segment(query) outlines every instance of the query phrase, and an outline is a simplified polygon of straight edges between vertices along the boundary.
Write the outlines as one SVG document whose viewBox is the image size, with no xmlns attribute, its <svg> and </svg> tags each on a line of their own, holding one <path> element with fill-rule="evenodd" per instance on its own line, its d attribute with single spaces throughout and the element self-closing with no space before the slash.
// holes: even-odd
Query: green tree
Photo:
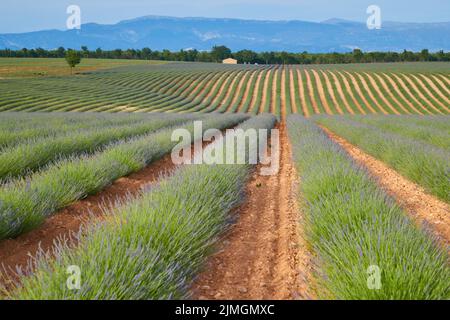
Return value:
<svg viewBox="0 0 450 320">
<path fill-rule="evenodd" d="M 220 62 L 225 59 L 231 57 L 231 50 L 225 46 L 215 46 L 212 49 L 211 54 L 212 58 L 217 62 Z"/>
<path fill-rule="evenodd" d="M 65 58 L 67 62 L 71 69 L 71 74 L 74 67 L 81 62 L 81 56 L 77 51 L 69 49 L 66 53 Z"/>
</svg>

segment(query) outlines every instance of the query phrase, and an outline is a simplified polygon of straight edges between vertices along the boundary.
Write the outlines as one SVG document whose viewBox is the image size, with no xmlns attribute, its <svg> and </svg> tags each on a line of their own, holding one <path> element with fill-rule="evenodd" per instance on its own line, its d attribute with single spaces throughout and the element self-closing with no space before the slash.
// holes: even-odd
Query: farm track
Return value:
<svg viewBox="0 0 450 320">
<path fill-rule="evenodd" d="M 312 263 L 302 230 L 297 227 L 303 223 L 303 217 L 298 207 L 296 193 L 298 180 L 292 162 L 289 142 L 287 136 L 284 122 L 280 127 L 281 159 L 280 170 L 276 176 L 260 176 L 257 167 L 247 184 L 245 202 L 236 211 L 236 222 L 230 229 L 224 237 L 217 253 L 210 257 L 205 266 L 203 271 L 191 286 L 191 295 L 193 299 L 207 300 L 222 299 L 310 299 L 314 298 L 311 288 L 313 282 L 312 275 Z"/>
<path fill-rule="evenodd" d="M 322 126 L 321 127 L 330 138 L 337 143 L 359 164 L 368 170 L 369 174 L 374 177 L 377 182 L 388 194 L 394 198 L 397 202 L 416 222 L 421 227 L 434 235 L 443 246 L 448 248 L 450 241 L 450 206 L 444 202 L 429 194 L 421 187 L 407 179 L 391 168 L 383 162 L 367 154 L 341 137 L 326 128 Z"/>
</svg>

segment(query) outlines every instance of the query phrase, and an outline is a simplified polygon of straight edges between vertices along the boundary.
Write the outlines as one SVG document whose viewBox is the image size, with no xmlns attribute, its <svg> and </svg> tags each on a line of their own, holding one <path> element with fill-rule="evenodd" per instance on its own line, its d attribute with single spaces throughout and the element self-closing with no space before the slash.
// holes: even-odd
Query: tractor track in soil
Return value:
<svg viewBox="0 0 450 320">
<path fill-rule="evenodd" d="M 314 295 L 311 290 L 313 281 L 313 264 L 303 232 L 300 227 L 303 223 L 303 217 L 298 205 L 296 192 L 298 184 L 298 179 L 291 158 L 290 147 L 284 123 L 278 126 L 280 130 L 280 169 L 278 174 L 270 176 L 261 176 L 257 167 L 250 177 L 246 189 L 246 198 L 243 204 L 235 210 L 236 222 L 224 236 L 217 249 L 216 253 L 211 256 L 205 264 L 203 271 L 196 279 L 190 289 L 191 298 L 199 300 L 234 299 L 266 300 L 271 299 L 279 300 L 284 299 L 313 299 Z"/>
</svg>

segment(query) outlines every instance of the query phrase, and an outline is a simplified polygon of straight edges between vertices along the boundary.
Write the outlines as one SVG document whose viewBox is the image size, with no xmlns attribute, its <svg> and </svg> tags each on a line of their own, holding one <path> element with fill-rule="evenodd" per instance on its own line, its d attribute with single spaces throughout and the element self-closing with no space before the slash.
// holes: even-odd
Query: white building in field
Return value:
<svg viewBox="0 0 450 320">
<path fill-rule="evenodd" d="M 223 64 L 238 64 L 238 61 L 235 59 L 232 58 L 228 58 L 223 60 Z"/>
</svg>

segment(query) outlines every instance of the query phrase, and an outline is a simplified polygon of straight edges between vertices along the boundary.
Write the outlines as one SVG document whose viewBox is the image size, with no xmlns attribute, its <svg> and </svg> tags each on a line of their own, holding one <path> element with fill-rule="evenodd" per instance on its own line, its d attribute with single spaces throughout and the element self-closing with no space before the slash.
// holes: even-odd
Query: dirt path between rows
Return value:
<svg viewBox="0 0 450 320">
<path fill-rule="evenodd" d="M 326 114 L 330 115 L 334 115 L 333 114 L 326 98 L 324 87 L 324 86 L 317 71 L 313 69 L 311 69 L 312 77 L 313 77 L 316 84 L 317 90 L 321 103 L 325 110 Z"/>
<path fill-rule="evenodd" d="M 402 79 L 395 74 L 393 73 L 391 73 L 392 78 L 394 78 L 396 82 L 406 93 L 424 112 L 429 114 L 431 115 L 432 114 L 415 96 L 410 89 L 411 88 L 408 88 Z M 384 74 L 388 77 L 390 76 L 388 75 Z"/>
<path fill-rule="evenodd" d="M 380 75 L 376 73 L 372 73 L 372 74 L 379 82 L 385 91 L 398 107 L 406 114 L 411 114 L 411 112 L 403 106 L 403 105 L 397 98 L 389 88 L 385 80 Z"/>
<path fill-rule="evenodd" d="M 405 102 L 408 106 L 410 108 L 413 110 L 418 114 L 423 115 L 423 113 L 416 108 L 408 99 L 403 93 L 400 89 L 398 84 L 387 74 L 383 73 L 381 73 L 380 77 L 386 79 L 395 91 L 400 99 Z"/>
<path fill-rule="evenodd" d="M 450 110 L 435 96 L 435 93 L 433 93 L 429 90 L 424 82 L 413 74 L 408 75 L 415 80 L 416 80 L 416 83 L 425 91 L 428 96 L 444 110 L 448 113 Z"/>
<path fill-rule="evenodd" d="M 177 167 L 173 164 L 169 154 L 140 171 L 119 179 L 99 193 L 88 197 L 73 204 L 57 212 L 53 215 L 47 218 L 43 224 L 39 227 L 14 239 L 8 239 L 0 242 L 0 261 L 3 266 L 2 271 L 3 276 L 15 278 L 14 272 L 17 266 L 24 269 L 28 266 L 30 256 L 35 256 L 40 247 L 45 251 L 51 250 L 54 246 L 54 242 L 57 238 L 64 237 L 68 238 L 72 234 L 78 232 L 83 224 L 89 223 L 103 216 L 104 208 L 108 208 L 116 201 L 125 200 L 129 196 L 136 196 L 141 192 L 142 188 L 158 181 L 162 174 L 172 172 Z M 0 281 L 7 284 L 7 280 Z"/>
<path fill-rule="evenodd" d="M 150 185 L 155 184 L 166 175 L 175 171 L 179 167 L 173 163 L 170 153 L 162 158 L 153 162 L 139 172 L 133 173 L 128 176 L 120 178 L 97 194 L 78 201 L 56 212 L 51 216 L 47 218 L 43 224 L 39 227 L 14 239 L 9 239 L 0 241 L 0 283 L 7 286 L 12 281 L 20 280 L 16 273 L 17 267 L 26 270 L 29 266 L 30 258 L 36 256 L 38 250 L 50 251 L 55 245 L 55 240 L 62 237 L 75 241 L 70 236 L 78 232 L 82 226 L 97 221 L 104 216 L 104 210 L 112 208 L 119 202 L 128 200 L 131 197 L 139 196 L 143 189 Z M 191 148 L 191 154 L 194 154 L 194 146 L 192 143 Z M 211 142 L 204 142 L 203 146 L 207 145 Z"/>
<path fill-rule="evenodd" d="M 300 101 L 301 101 L 303 113 L 306 118 L 310 117 L 309 111 L 307 105 L 305 92 L 304 85 L 300 70 L 298 69 L 296 70 L 299 88 Z"/>
<path fill-rule="evenodd" d="M 251 74 L 250 78 L 249 78 L 247 83 L 244 85 L 246 86 L 245 89 L 242 99 L 239 104 L 238 109 L 237 107 L 237 112 L 242 112 L 243 105 L 244 105 L 249 98 L 253 98 L 248 96 L 251 88 L 251 84 L 252 84 L 256 75 L 257 71 L 252 71 Z M 249 103 L 248 106 L 252 105 L 251 104 L 251 99 Z"/>
<path fill-rule="evenodd" d="M 315 98 L 313 86 L 309 72 L 305 69 L 302 71 L 304 71 L 307 85 L 308 92 L 313 109 L 314 113 L 316 114 L 320 114 L 320 110 L 319 109 Z"/>
<path fill-rule="evenodd" d="M 450 94 L 450 88 L 447 86 L 450 86 L 450 82 L 444 76 L 437 74 L 432 74 L 431 77 L 446 91 L 449 96 Z M 447 84 L 443 83 L 446 82 Z"/>
<path fill-rule="evenodd" d="M 342 71 L 349 77 L 351 83 L 354 88 L 366 107 L 367 108 L 368 108 L 371 113 L 375 114 L 376 112 L 368 101 L 363 92 L 358 82 L 352 73 L 346 71 Z"/>
<path fill-rule="evenodd" d="M 367 94 L 371 100 L 375 105 L 383 114 L 387 115 L 388 113 L 379 102 L 374 95 L 364 77 L 358 72 L 355 72 L 356 75 L 360 81 L 364 90 Z"/>
<path fill-rule="evenodd" d="M 334 92 L 333 87 L 327 73 L 326 73 L 322 70 L 320 70 L 321 73 L 325 81 L 325 83 L 327 87 L 328 92 L 335 109 L 337 110 L 339 114 L 344 114 L 344 113 L 337 100 L 336 96 Z M 323 88 L 322 91 L 324 91 Z"/>
<path fill-rule="evenodd" d="M 237 103 L 240 96 L 241 91 L 243 91 L 242 96 L 240 101 L 239 99 L 239 103 L 238 108 L 241 105 L 244 97 L 244 93 L 246 90 L 246 88 L 242 88 L 245 86 L 243 85 L 248 86 L 249 82 L 249 78 L 251 73 L 251 71 L 244 71 L 244 73 L 238 84 L 236 89 L 234 93 L 233 92 L 233 97 L 231 102 L 228 107 L 227 106 L 226 112 L 230 112 L 230 111 L 236 103 Z"/>
<path fill-rule="evenodd" d="M 334 72 L 330 71 L 326 71 L 326 73 L 329 73 L 333 80 L 337 91 L 346 108 L 350 115 L 351 114 L 355 114 L 354 110 L 351 107 L 345 95 L 340 82 L 337 76 Z"/>
<path fill-rule="evenodd" d="M 423 101 L 424 101 L 427 106 L 432 108 L 435 112 L 442 114 L 444 114 L 439 109 L 435 107 L 433 103 L 428 99 L 418 87 L 408 76 L 404 74 L 400 74 L 399 77 L 403 78 L 409 85 L 411 88 L 412 86 L 412 90 L 417 93 L 418 97 Z"/>
<path fill-rule="evenodd" d="M 248 112 L 251 113 L 252 113 L 254 108 L 258 108 L 258 112 L 259 111 L 259 107 L 255 105 L 258 98 L 259 93 L 259 89 L 261 81 L 263 75 L 266 71 L 265 69 L 258 71 L 258 74 L 254 89 L 250 104 L 250 106 Z"/>
<path fill-rule="evenodd" d="M 322 126 L 322 128 L 331 139 L 336 142 L 359 164 L 366 168 L 371 176 L 375 178 L 377 182 L 389 195 L 393 197 L 402 208 L 416 221 L 419 226 L 435 235 L 440 243 L 447 247 L 450 243 L 450 205 L 427 193 L 423 188 L 400 175 L 398 172 L 391 168 L 383 162 L 367 154 L 341 137 Z"/>
<path fill-rule="evenodd" d="M 310 299 L 314 298 L 311 288 L 313 283 L 311 258 L 301 230 L 298 226 L 303 224 L 303 218 L 298 208 L 296 194 L 298 179 L 291 161 L 290 147 L 284 123 L 280 127 L 281 160 L 279 174 L 272 176 L 259 176 L 259 169 L 253 173 L 246 187 L 246 200 L 236 211 L 236 222 L 222 240 L 217 253 L 211 256 L 205 265 L 204 270 L 193 283 L 190 292 L 193 299 L 207 300 L 226 299 Z"/>
<path fill-rule="evenodd" d="M 450 100 L 432 80 L 424 75 L 425 74 L 419 74 L 419 76 L 427 82 L 434 92 L 440 96 L 446 103 L 450 105 Z"/>
<path fill-rule="evenodd" d="M 289 72 L 289 84 L 290 96 L 291 100 L 292 113 L 297 114 L 298 112 L 299 107 L 296 102 L 295 95 L 296 95 L 294 77 L 293 71 L 290 67 L 288 68 Z"/>
<path fill-rule="evenodd" d="M 378 85 L 370 73 L 366 72 L 362 72 L 367 78 L 369 82 L 369 83 L 374 90 L 375 92 L 382 101 L 394 114 L 399 115 L 401 114 L 398 111 L 390 102 L 385 96 L 385 94 L 383 93 Z M 372 99 L 375 99 L 377 106 L 381 107 L 382 108 L 377 99 L 376 100 L 373 94 L 371 94 Z M 359 74 L 360 80 L 367 84 L 363 76 Z M 386 114 L 388 112 L 384 111 L 385 115 Z"/>
<path fill-rule="evenodd" d="M 338 73 L 340 77 L 343 82 L 346 89 L 346 91 L 361 114 L 365 115 L 366 113 L 366 112 L 362 107 L 358 100 L 357 100 L 355 95 L 351 88 L 350 84 L 346 76 L 340 72 L 338 71 L 336 71 L 337 75 Z"/>
<path fill-rule="evenodd" d="M 263 113 L 266 111 L 264 109 L 267 102 L 267 94 L 269 89 L 271 90 L 273 90 L 269 88 L 269 80 L 272 72 L 276 72 L 276 69 L 272 69 L 272 67 L 267 73 L 264 81 L 263 88 L 262 96 L 261 101 L 261 105 L 258 107 L 259 106 L 254 106 L 258 108 L 258 113 L 258 114 Z"/>
</svg>

